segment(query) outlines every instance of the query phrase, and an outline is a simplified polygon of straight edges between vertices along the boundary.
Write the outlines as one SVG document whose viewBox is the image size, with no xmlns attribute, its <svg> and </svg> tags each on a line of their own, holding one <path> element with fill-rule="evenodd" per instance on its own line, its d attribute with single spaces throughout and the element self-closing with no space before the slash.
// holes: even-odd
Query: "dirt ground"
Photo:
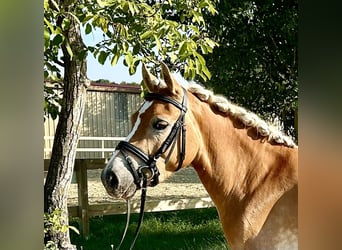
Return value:
<svg viewBox="0 0 342 250">
<path fill-rule="evenodd" d="M 181 170 L 170 177 L 167 181 L 163 183 L 159 183 L 157 186 L 147 189 L 147 200 L 151 199 L 156 200 L 176 199 L 191 198 L 195 198 L 210 197 L 200 181 L 195 170 L 191 167 L 189 167 Z M 105 190 L 101 182 L 100 175 L 102 170 L 88 170 L 88 196 L 89 204 L 94 204 L 107 203 L 117 201 L 108 195 Z M 77 191 L 77 183 L 71 185 L 68 200 L 69 206 L 77 205 L 78 196 Z M 140 200 L 140 192 L 137 192 L 133 199 L 134 200 Z"/>
</svg>

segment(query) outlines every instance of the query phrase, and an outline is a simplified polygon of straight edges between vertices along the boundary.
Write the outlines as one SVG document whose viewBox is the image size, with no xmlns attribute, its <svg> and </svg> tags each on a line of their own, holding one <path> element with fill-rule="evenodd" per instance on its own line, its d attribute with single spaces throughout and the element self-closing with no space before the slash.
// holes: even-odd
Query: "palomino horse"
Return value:
<svg viewBox="0 0 342 250">
<path fill-rule="evenodd" d="M 125 141 L 120 143 L 101 175 L 102 181 L 108 193 L 114 197 L 130 199 L 141 186 L 142 175 L 149 179 L 146 185 L 153 186 L 164 180 L 178 169 L 191 165 L 197 172 L 199 177 L 217 208 L 225 236 L 231 249 L 297 249 L 297 218 L 298 148 L 292 140 L 251 112 L 231 103 L 227 99 L 217 96 L 195 83 L 188 83 L 188 86 L 181 86 L 170 73 L 166 65 L 162 64 L 163 81 L 156 78 L 143 65 L 143 80 L 150 93 L 146 95 L 144 103 L 132 118 L 134 126 Z"/>
</svg>

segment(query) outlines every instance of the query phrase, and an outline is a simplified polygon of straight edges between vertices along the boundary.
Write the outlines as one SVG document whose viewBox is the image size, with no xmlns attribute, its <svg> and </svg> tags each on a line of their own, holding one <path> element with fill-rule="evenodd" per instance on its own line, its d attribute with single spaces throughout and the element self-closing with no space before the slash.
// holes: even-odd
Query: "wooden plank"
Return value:
<svg viewBox="0 0 342 250">
<path fill-rule="evenodd" d="M 173 211 L 176 210 L 189 209 L 214 207 L 213 203 L 209 197 L 201 197 L 203 198 L 183 199 L 156 200 L 147 200 L 145 204 L 145 212 Z M 121 214 L 126 214 L 126 203 L 116 202 L 117 203 L 96 204 L 88 206 L 89 212 L 89 217 L 106 215 Z M 131 201 L 131 213 L 140 213 L 140 201 Z"/>
<path fill-rule="evenodd" d="M 102 83 L 92 82 L 90 86 L 88 87 L 88 91 L 93 91 L 110 92 L 114 92 L 131 93 L 140 94 L 141 92 L 141 87 L 140 85 L 128 84 L 124 84 Z"/>
<path fill-rule="evenodd" d="M 106 159 L 76 159 L 75 162 L 75 166 L 78 165 L 82 164 L 82 162 L 85 162 L 87 167 L 87 169 L 103 169 L 107 163 L 109 161 Z"/>
<path fill-rule="evenodd" d="M 108 159 L 76 159 L 75 162 L 75 171 L 77 167 L 82 166 L 82 164 L 85 164 L 88 170 L 89 169 L 100 169 L 104 168 L 108 161 Z M 50 160 L 51 159 L 44 159 L 44 171 L 47 171 L 49 166 Z"/>
<path fill-rule="evenodd" d="M 79 210 L 79 206 L 69 206 L 68 209 L 68 213 L 69 217 L 79 217 L 79 212 L 78 214 Z"/>
<path fill-rule="evenodd" d="M 85 160 L 75 161 L 75 166 L 74 168 L 76 172 L 78 187 L 78 197 L 79 213 L 78 213 L 81 220 L 80 227 L 82 236 L 83 235 L 86 239 L 89 235 L 89 219 L 88 208 L 89 210 L 88 203 L 88 192 L 87 171 L 87 165 L 88 161 Z"/>
</svg>

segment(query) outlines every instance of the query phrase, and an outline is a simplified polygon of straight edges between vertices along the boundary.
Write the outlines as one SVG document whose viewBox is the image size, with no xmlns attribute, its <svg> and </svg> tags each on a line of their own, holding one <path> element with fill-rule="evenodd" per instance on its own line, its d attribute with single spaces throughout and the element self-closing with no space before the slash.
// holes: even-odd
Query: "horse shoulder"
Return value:
<svg viewBox="0 0 342 250">
<path fill-rule="evenodd" d="M 254 238 L 247 241 L 245 249 L 255 249 L 272 250 L 276 249 L 287 250 L 291 250 L 298 249 L 298 204 L 298 187 L 296 184 L 292 189 L 285 193 L 277 202 L 273 207 L 268 216 L 261 230 L 258 235 Z"/>
</svg>

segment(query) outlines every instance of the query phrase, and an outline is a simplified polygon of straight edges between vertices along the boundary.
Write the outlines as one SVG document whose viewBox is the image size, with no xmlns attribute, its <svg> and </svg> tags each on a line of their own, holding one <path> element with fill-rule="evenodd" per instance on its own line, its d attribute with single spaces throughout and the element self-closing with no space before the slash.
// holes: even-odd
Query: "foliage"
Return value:
<svg viewBox="0 0 342 250">
<path fill-rule="evenodd" d="M 295 117 L 298 107 L 298 63 L 297 52 L 298 0 L 254 1 L 244 1 L 232 0 L 230 1 L 220 1 L 217 7 L 219 11 L 218 15 L 205 17 L 211 37 L 219 43 L 220 47 L 215 48 L 212 54 L 205 56 L 208 67 L 213 76 L 206 84 L 217 92 L 223 94 L 235 102 L 259 114 L 265 118 L 272 118 L 276 116 L 283 122 L 286 132 L 296 137 L 295 124 Z"/>
<path fill-rule="evenodd" d="M 59 94 L 59 90 L 61 90 L 61 87 L 57 84 L 53 86 L 50 86 L 44 85 L 44 120 L 49 115 L 52 119 L 56 119 L 59 113 L 61 105 L 61 94 Z"/>
<path fill-rule="evenodd" d="M 193 79 L 196 74 L 200 75 L 205 80 L 210 78 L 210 74 L 206 66 L 204 58 L 198 51 L 202 48 L 202 54 L 211 52 L 216 43 L 210 39 L 205 31 L 205 22 L 202 16 L 203 12 L 213 15 L 216 11 L 212 2 L 208 0 L 182 1 L 121 1 L 117 0 L 105 1 L 98 0 L 98 5 L 85 5 L 89 11 L 87 15 L 80 16 L 80 20 L 85 24 L 85 33 L 90 34 L 94 28 L 99 28 L 103 31 L 104 39 L 94 47 L 87 47 L 102 65 L 108 59 L 113 66 L 117 64 L 119 57 L 124 56 L 124 63 L 129 69 L 129 74 L 134 74 L 137 66 L 141 61 L 158 63 L 160 61 L 170 61 L 173 65 L 182 66 L 185 70 L 185 77 Z M 179 20 L 175 21 L 173 16 L 180 16 Z"/>
<path fill-rule="evenodd" d="M 73 230 L 76 234 L 80 234 L 76 227 L 63 224 L 62 219 L 61 221 L 62 211 L 58 209 L 55 209 L 51 214 L 47 213 L 44 213 L 44 232 L 45 238 L 49 238 L 47 237 L 46 236 L 49 235 L 51 231 L 52 232 L 59 232 L 64 233 L 69 229 Z M 44 248 L 44 249 L 53 250 L 58 249 L 58 246 L 54 241 L 50 240 L 45 243 Z"/>
<path fill-rule="evenodd" d="M 211 75 L 207 67 L 203 54 L 211 53 L 217 44 L 209 38 L 209 34 L 206 30 L 206 25 L 203 14 L 212 15 L 217 13 L 214 4 L 216 0 L 172 1 L 156 1 L 150 0 L 146 1 L 138 0 L 134 1 L 122 0 L 99 0 L 95 1 L 77 0 L 71 1 L 69 7 L 64 9 L 60 7 L 58 0 L 44 0 L 44 78 L 53 81 L 59 81 L 63 78 L 61 70 L 64 66 L 63 57 L 60 49 L 63 44 L 70 56 L 77 56 L 79 60 L 85 60 L 89 52 L 102 64 L 109 60 L 112 66 L 116 65 L 120 57 L 124 57 L 124 63 L 128 68 L 130 74 L 134 74 L 140 62 L 151 63 L 151 65 L 158 64 L 160 60 L 175 65 L 175 69 L 182 69 L 186 78 L 193 79 L 197 74 L 204 80 L 210 79 Z M 70 28 L 73 22 L 79 22 L 83 27 L 86 35 L 91 35 L 94 30 L 100 30 L 104 38 L 94 46 L 89 46 L 81 53 L 74 55 L 70 47 L 70 42 L 65 35 L 65 31 Z M 46 111 L 57 111 L 52 107 L 47 107 L 51 102 L 45 97 Z"/>
<path fill-rule="evenodd" d="M 61 78 L 61 73 L 57 65 L 64 65 L 58 56 L 58 50 L 62 43 L 66 43 L 69 53 L 73 54 L 62 31 L 69 28 L 72 17 L 85 26 L 85 34 L 89 34 L 98 27 L 103 33 L 103 40 L 93 47 L 89 45 L 88 49 L 98 60 L 102 64 L 109 59 L 114 67 L 121 56 L 124 56 L 124 62 L 131 74 L 135 73 L 136 67 L 140 61 L 159 61 L 168 59 L 174 64 L 183 62 L 186 72 L 185 76 L 192 78 L 197 72 L 204 80 L 211 76 L 207 70 L 203 56 L 197 51 L 201 50 L 202 54 L 208 54 L 217 44 L 210 39 L 205 31 L 206 24 L 202 15 L 207 12 L 213 15 L 217 13 L 213 2 L 208 0 L 184 1 L 135 1 L 115 0 L 105 1 L 99 0 L 95 2 L 78 0 L 77 5 L 72 12 L 60 9 L 57 3 L 53 0 L 44 0 L 44 73 L 46 78 L 50 77 L 53 81 Z M 62 18 L 61 24 L 57 25 L 57 18 Z M 175 16 L 179 18 L 178 22 L 173 20 Z M 77 55 L 81 58 L 86 55 Z"/>
</svg>

